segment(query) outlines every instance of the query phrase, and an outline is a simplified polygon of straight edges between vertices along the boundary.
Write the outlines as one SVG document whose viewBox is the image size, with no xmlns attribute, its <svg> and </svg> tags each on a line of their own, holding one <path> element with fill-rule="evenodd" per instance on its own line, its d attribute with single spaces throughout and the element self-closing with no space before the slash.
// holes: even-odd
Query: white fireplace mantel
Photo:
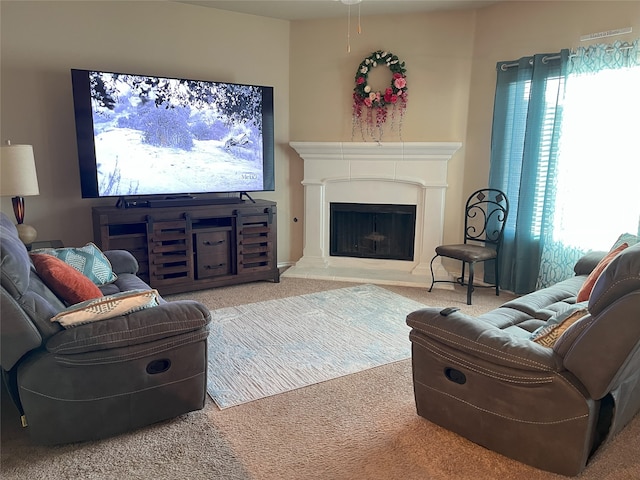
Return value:
<svg viewBox="0 0 640 480">
<path fill-rule="evenodd" d="M 295 265 L 284 272 L 284 276 L 311 278 L 329 278 L 347 281 L 405 285 L 430 285 L 429 265 L 436 246 L 442 243 L 445 192 L 447 187 L 447 163 L 461 146 L 460 142 L 290 142 L 292 146 L 304 161 L 304 178 L 302 182 L 305 190 L 304 243 L 303 256 Z M 413 261 L 388 260 L 335 257 L 329 255 L 329 215 L 331 202 L 416 205 L 416 229 Z M 439 264 L 434 265 L 438 276 L 446 275 Z"/>
</svg>

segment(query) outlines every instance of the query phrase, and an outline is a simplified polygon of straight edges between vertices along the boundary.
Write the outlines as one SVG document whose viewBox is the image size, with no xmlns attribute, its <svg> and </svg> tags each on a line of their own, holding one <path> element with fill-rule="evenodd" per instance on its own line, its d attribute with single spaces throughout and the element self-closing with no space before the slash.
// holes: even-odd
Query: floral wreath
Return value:
<svg viewBox="0 0 640 480">
<path fill-rule="evenodd" d="M 388 108 L 394 109 L 399 108 L 401 117 L 403 116 L 407 100 L 407 85 L 405 63 L 400 61 L 397 56 L 389 52 L 378 50 L 363 60 L 358 67 L 355 78 L 355 86 L 353 96 L 353 110 L 354 122 L 365 116 L 370 131 L 375 126 L 379 131 L 378 137 L 382 137 L 382 124 L 386 122 Z M 370 70 L 384 63 L 392 73 L 390 86 L 386 88 L 384 92 L 373 92 L 367 81 Z M 374 120 L 374 108 L 375 110 L 375 123 Z"/>
</svg>

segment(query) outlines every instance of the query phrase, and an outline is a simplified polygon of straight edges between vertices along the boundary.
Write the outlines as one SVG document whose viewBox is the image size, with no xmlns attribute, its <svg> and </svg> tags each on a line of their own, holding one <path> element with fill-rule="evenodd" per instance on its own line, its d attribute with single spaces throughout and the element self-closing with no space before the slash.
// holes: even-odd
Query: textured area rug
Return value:
<svg viewBox="0 0 640 480">
<path fill-rule="evenodd" d="M 411 345 L 408 337 L 410 329 L 405 322 L 406 315 L 425 305 L 373 285 L 360 285 L 352 287 L 220 309 L 212 312 L 212 322 L 209 338 L 208 393 L 218 406 L 222 409 L 408 358 L 411 354 Z"/>
</svg>

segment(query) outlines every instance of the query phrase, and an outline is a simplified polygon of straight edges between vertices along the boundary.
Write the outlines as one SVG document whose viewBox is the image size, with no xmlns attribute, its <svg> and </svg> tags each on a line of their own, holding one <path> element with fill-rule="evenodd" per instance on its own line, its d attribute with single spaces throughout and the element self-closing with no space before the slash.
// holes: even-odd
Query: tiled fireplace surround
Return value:
<svg viewBox="0 0 640 480">
<path fill-rule="evenodd" d="M 394 285 L 427 286 L 431 283 L 429 264 L 436 248 L 442 242 L 443 234 L 445 193 L 447 186 L 447 167 L 449 159 L 462 146 L 459 142 L 382 142 L 291 142 L 290 144 L 304 161 L 304 244 L 303 257 L 282 275 L 287 277 L 327 279 Z M 330 202 L 416 205 L 416 227 L 413 261 L 339 257 L 329 255 Z M 449 277 L 438 261 L 433 263 L 437 278 Z"/>
</svg>

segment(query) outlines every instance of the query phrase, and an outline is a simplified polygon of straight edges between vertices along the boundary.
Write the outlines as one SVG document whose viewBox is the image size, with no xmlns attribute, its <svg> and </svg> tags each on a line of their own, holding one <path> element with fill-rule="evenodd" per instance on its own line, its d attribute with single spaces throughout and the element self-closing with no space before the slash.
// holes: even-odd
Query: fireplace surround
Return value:
<svg viewBox="0 0 640 480">
<path fill-rule="evenodd" d="M 330 279 L 381 284 L 427 286 L 431 283 L 429 264 L 437 245 L 442 244 L 445 194 L 447 186 L 447 163 L 462 144 L 458 142 L 290 142 L 291 146 L 304 161 L 304 245 L 302 258 L 282 274 L 287 277 Z M 416 205 L 413 260 L 403 260 L 334 256 L 330 255 L 330 203 Z M 439 263 L 433 262 L 436 276 L 444 279 L 449 276 Z"/>
</svg>

